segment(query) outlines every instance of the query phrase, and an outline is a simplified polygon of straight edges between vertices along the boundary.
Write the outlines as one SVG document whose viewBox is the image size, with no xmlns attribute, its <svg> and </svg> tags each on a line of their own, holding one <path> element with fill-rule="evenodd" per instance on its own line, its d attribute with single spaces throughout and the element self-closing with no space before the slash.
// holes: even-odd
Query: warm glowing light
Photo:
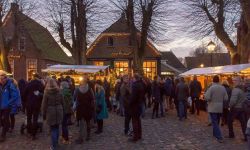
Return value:
<svg viewBox="0 0 250 150">
<path fill-rule="evenodd" d="M 79 77 L 79 80 L 82 81 L 83 79 L 83 77 Z"/>
<path fill-rule="evenodd" d="M 201 64 L 200 67 L 203 68 L 204 66 L 204 64 Z"/>
<path fill-rule="evenodd" d="M 207 47 L 209 52 L 211 53 L 215 50 L 216 46 L 217 45 L 213 42 L 211 41 L 209 42 Z"/>
<path fill-rule="evenodd" d="M 122 68 L 120 68 L 120 72 L 123 72 L 125 70 Z"/>
</svg>

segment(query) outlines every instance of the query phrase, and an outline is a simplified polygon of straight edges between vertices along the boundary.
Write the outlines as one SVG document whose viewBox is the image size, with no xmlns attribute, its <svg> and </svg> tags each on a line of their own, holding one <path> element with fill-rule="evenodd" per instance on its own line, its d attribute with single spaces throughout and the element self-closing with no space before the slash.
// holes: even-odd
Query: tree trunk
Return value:
<svg viewBox="0 0 250 150">
<path fill-rule="evenodd" d="M 240 55 L 240 63 L 250 63 L 250 1 L 248 0 L 240 0 L 242 11 L 242 13 L 240 23 L 238 29 L 238 51 Z"/>
<path fill-rule="evenodd" d="M 134 4 L 133 0 L 128 0 L 128 3 L 126 11 L 127 22 L 130 32 L 130 38 L 131 44 L 133 47 L 133 69 L 135 73 L 139 73 L 140 67 L 140 63 L 138 57 L 139 59 L 138 52 L 139 49 L 138 48 L 137 33 L 137 30 L 135 25 L 134 14 Z"/>
<path fill-rule="evenodd" d="M 238 29 L 238 52 L 240 56 L 240 63 L 249 63 L 250 61 L 250 41 L 249 43 L 250 39 L 250 28 L 249 28 L 245 19 L 246 19 L 243 13 L 241 19 Z"/>
</svg>

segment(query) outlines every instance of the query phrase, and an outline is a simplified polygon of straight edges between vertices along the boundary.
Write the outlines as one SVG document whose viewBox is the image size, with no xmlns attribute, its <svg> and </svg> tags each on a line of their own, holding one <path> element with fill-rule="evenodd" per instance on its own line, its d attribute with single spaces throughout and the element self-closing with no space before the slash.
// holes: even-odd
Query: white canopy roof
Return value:
<svg viewBox="0 0 250 150">
<path fill-rule="evenodd" d="M 87 65 L 52 65 L 54 66 L 50 66 L 46 69 L 42 70 L 44 72 L 65 72 L 73 70 L 79 73 L 96 73 L 102 70 L 103 71 L 109 67 L 110 66 L 103 66 Z"/>
<path fill-rule="evenodd" d="M 201 75 L 205 75 L 222 74 L 233 74 L 237 73 L 250 74 L 250 63 L 248 64 L 232 65 L 222 66 L 212 67 L 202 68 L 198 68 L 192 69 L 188 71 L 181 74 L 179 75 L 184 76 Z"/>
</svg>

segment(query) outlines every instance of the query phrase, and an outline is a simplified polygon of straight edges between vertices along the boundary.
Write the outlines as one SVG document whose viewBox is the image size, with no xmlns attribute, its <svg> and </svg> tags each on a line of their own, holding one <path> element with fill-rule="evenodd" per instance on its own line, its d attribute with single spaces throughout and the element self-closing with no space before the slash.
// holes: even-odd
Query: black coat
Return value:
<svg viewBox="0 0 250 150">
<path fill-rule="evenodd" d="M 200 82 L 196 80 L 195 80 L 191 82 L 189 86 L 190 92 L 190 96 L 193 97 L 198 97 L 199 98 L 202 91 L 202 87 Z"/>
<path fill-rule="evenodd" d="M 83 119 L 88 121 L 92 119 L 93 118 L 94 110 L 94 94 L 91 88 L 90 87 L 86 93 L 82 93 L 79 89 L 76 89 L 75 96 L 76 96 L 77 104 L 76 111 L 77 109 L 76 113 L 76 117 L 78 121 L 79 120 Z"/>
<path fill-rule="evenodd" d="M 143 103 L 145 96 L 145 91 L 143 83 L 141 80 L 137 80 L 139 81 L 135 81 L 132 85 L 132 89 L 131 100 L 129 104 L 129 105 L 131 116 L 135 116 L 136 117 L 140 116 L 141 112 L 142 103 Z"/>
<path fill-rule="evenodd" d="M 25 108 L 25 101 L 26 103 L 25 95 L 25 91 L 27 84 L 27 82 L 23 79 L 22 79 L 18 81 L 18 87 L 20 92 L 21 100 L 23 108 Z"/>
<path fill-rule="evenodd" d="M 42 82 L 36 79 L 37 80 L 33 80 L 29 83 L 27 85 L 25 89 L 25 93 L 24 95 L 26 102 L 25 101 L 26 105 L 26 109 L 32 111 L 40 111 L 43 95 L 44 90 L 44 86 L 43 86 Z M 39 95 L 35 95 L 34 93 L 35 91 L 39 91 Z"/>
</svg>

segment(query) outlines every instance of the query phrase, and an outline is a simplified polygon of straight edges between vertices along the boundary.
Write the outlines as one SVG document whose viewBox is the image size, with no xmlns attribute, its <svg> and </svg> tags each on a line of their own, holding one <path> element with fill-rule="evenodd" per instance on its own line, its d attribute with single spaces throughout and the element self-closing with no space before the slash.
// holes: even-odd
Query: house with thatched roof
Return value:
<svg viewBox="0 0 250 150">
<path fill-rule="evenodd" d="M 125 15 L 122 15 L 120 19 L 119 19 L 108 28 L 101 33 L 97 38 L 90 46 L 87 51 L 87 59 L 89 64 L 98 65 L 110 65 L 115 71 L 116 75 L 129 74 L 133 72 L 133 57 L 135 49 L 132 45 L 129 37 L 130 33 L 129 29 L 127 25 Z M 144 55 L 144 60 L 143 67 L 144 73 L 147 77 L 152 78 L 155 76 L 160 74 L 161 64 L 160 59 L 161 61 L 161 54 L 148 39 L 146 49 Z"/>
<path fill-rule="evenodd" d="M 73 59 L 70 57 L 68 57 L 55 40 L 47 29 L 41 25 L 31 18 L 22 13 L 19 9 L 19 7 L 16 3 L 12 3 L 10 9 L 5 18 L 3 22 L 2 28 L 2 32 L 4 40 L 11 44 L 10 45 L 8 55 L 8 60 L 11 67 L 11 70 L 13 74 L 15 79 L 19 80 L 20 79 L 30 79 L 33 73 L 41 73 L 41 70 L 46 68 L 48 65 L 59 64 L 73 64 Z"/>
</svg>

